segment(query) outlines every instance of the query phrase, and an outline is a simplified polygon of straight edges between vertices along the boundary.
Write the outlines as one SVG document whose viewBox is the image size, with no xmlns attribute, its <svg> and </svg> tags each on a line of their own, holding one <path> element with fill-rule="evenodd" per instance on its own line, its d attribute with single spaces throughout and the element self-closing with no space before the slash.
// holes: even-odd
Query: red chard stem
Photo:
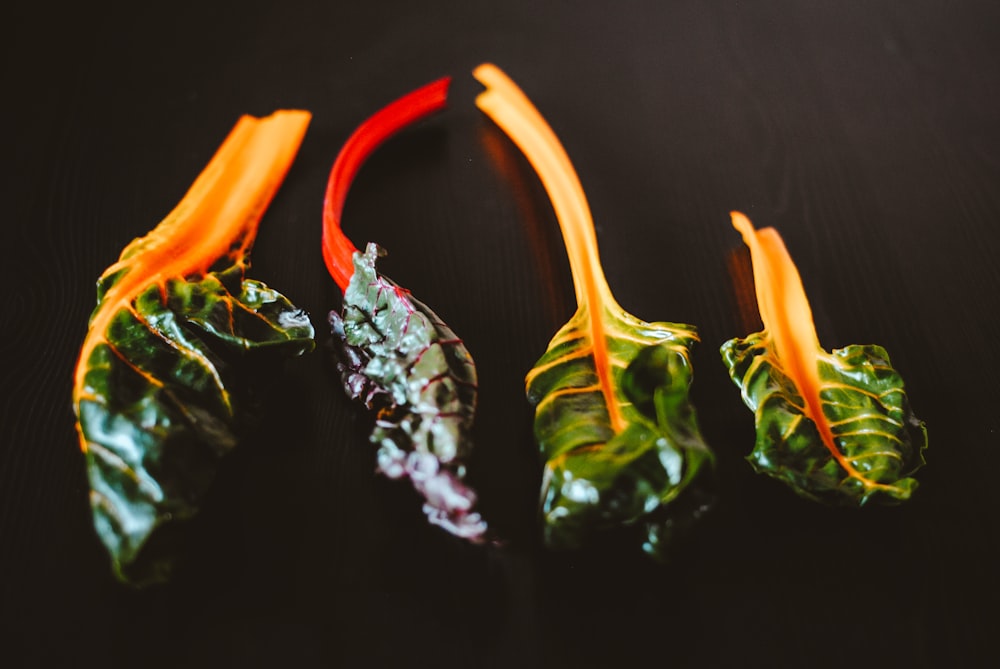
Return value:
<svg viewBox="0 0 1000 669">
<path fill-rule="evenodd" d="M 362 164 L 384 141 L 407 126 L 443 108 L 446 104 L 451 77 L 443 77 L 400 98 L 385 107 L 359 126 L 345 143 L 331 170 L 324 200 L 322 250 L 325 263 L 331 276 L 340 288 L 345 291 L 353 273 L 353 256 L 358 250 L 344 234 L 341 228 L 341 216 L 347 193 Z"/>
</svg>

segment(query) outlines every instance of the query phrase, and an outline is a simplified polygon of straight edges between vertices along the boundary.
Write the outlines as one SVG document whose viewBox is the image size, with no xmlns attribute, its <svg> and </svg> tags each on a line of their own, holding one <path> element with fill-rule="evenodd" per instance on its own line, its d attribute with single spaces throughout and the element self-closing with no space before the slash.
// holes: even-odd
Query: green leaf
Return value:
<svg viewBox="0 0 1000 669">
<path fill-rule="evenodd" d="M 892 367 L 886 351 L 881 346 L 850 346 L 827 353 L 821 349 L 817 354 L 821 384 L 819 395 L 823 413 L 831 429 L 836 447 L 853 472 L 846 470 L 824 443 L 814 421 L 807 416 L 799 390 L 780 365 L 765 331 L 725 342 L 721 354 L 733 381 L 741 388 L 744 402 L 755 413 L 756 443 L 748 459 L 755 469 L 782 481 L 804 497 L 837 505 L 862 506 L 870 502 L 897 503 L 909 498 L 918 485 L 911 475 L 924 464 L 923 453 L 928 444 L 925 425 L 912 413 L 900 374 Z"/>
<path fill-rule="evenodd" d="M 644 323 L 612 304 L 600 312 L 605 336 L 595 344 L 591 337 L 591 318 L 584 307 L 555 335 L 546 352 L 527 376 L 528 400 L 536 407 L 535 436 L 545 459 L 542 496 L 545 541 L 550 547 L 571 548 L 582 545 L 589 533 L 640 524 L 646 535 L 644 548 L 652 554 L 661 554 L 666 534 L 705 510 L 707 496 L 692 506 L 672 504 L 714 460 L 703 440 L 688 396 L 692 378 L 689 349 L 697 337 L 690 326 L 667 323 Z M 610 368 L 612 405 L 606 401 L 605 389 L 597 372 L 597 358 L 605 357 Z"/>
<path fill-rule="evenodd" d="M 473 508 L 477 497 L 464 482 L 465 463 L 472 446 L 471 432 L 478 392 L 476 371 L 472 357 L 461 340 L 429 308 L 376 270 L 375 263 L 382 249 L 370 242 L 365 253 L 354 253 L 354 271 L 345 294 L 342 314 L 330 312 L 330 324 L 337 343 L 335 354 L 346 392 L 379 413 L 369 440 L 378 447 L 378 470 L 390 478 L 408 477 L 425 501 L 424 510 L 430 521 L 465 539 L 481 540 L 487 526 Z"/>
<path fill-rule="evenodd" d="M 79 425 L 91 488 L 91 501 L 97 534 L 110 553 L 115 572 L 121 580 L 139 586 L 165 580 L 178 560 L 187 522 L 197 514 L 224 455 L 231 451 L 260 408 L 261 384 L 272 383 L 269 372 L 283 358 L 302 354 L 313 349 L 313 329 L 307 314 L 261 282 L 242 278 L 243 267 L 242 262 L 223 272 L 214 272 L 189 280 L 167 280 L 163 292 L 155 283 L 142 291 L 128 307 L 116 310 L 84 364 L 78 407 Z M 121 273 L 102 280 L 98 294 L 106 295 Z"/>
</svg>

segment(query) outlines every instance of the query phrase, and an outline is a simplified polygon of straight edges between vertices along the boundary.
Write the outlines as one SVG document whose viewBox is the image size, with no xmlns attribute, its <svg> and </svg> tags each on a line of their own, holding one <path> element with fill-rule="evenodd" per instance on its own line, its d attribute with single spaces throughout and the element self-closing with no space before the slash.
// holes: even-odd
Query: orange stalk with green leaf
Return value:
<svg viewBox="0 0 1000 669">
<path fill-rule="evenodd" d="M 141 585 L 166 579 L 179 556 L 184 524 L 197 513 L 222 456 L 234 448 L 252 419 L 260 412 L 259 397 L 278 361 L 313 349 L 313 329 L 307 315 L 266 284 L 245 277 L 249 253 L 261 218 L 292 164 L 311 117 L 307 111 L 285 110 L 264 118 L 242 117 L 177 206 L 152 232 L 131 242 L 97 282 L 97 301 L 76 365 L 72 398 L 80 447 L 86 460 L 95 528 L 109 552 L 116 575 L 125 582 Z"/>
<path fill-rule="evenodd" d="M 893 503 L 908 499 L 918 484 L 910 475 L 922 465 L 927 439 L 925 425 L 913 415 L 900 375 L 892 367 L 887 353 L 881 346 L 850 346 L 828 353 L 820 345 L 801 277 L 776 229 L 756 230 L 744 214 L 732 211 L 731 218 L 750 250 L 757 302 L 764 329 L 743 339 L 732 339 L 722 346 L 722 356 L 733 380 L 742 389 L 744 401 L 755 413 L 756 443 L 749 459 L 756 470 L 782 480 L 802 496 L 841 505 L 862 506 L 873 500 Z"/>
<path fill-rule="evenodd" d="M 561 143 L 524 93 L 497 67 L 484 63 L 473 74 L 487 89 L 477 97 L 477 105 L 513 140 L 534 167 L 552 201 L 569 257 L 578 307 L 569 322 L 554 335 L 547 350 L 526 377 L 527 395 L 535 410 L 535 434 L 545 463 L 541 501 L 546 543 L 556 548 L 581 546 L 592 533 L 622 527 L 641 527 L 644 551 L 660 556 L 674 533 L 704 511 L 707 497 L 699 484 L 702 473 L 711 470 L 713 456 L 702 439 L 688 394 L 692 376 L 689 349 L 698 338 L 692 326 L 661 322 L 647 323 L 624 311 L 615 300 L 602 270 L 592 218 L 581 183 Z"/>
</svg>

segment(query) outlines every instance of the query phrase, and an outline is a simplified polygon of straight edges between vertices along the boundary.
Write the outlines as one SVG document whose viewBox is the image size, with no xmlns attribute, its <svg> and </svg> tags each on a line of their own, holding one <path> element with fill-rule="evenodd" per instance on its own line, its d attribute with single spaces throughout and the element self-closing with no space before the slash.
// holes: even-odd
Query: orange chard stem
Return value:
<svg viewBox="0 0 1000 669">
<path fill-rule="evenodd" d="M 823 350 L 818 339 L 811 310 L 800 275 L 781 237 L 774 228 L 765 228 L 758 231 L 744 214 L 733 211 L 731 217 L 734 227 L 739 231 L 750 251 L 758 306 L 764 328 L 770 337 L 774 352 L 782 368 L 795 384 L 805 403 L 804 411 L 807 417 L 814 422 L 824 444 L 838 463 L 849 475 L 862 481 L 867 485 L 875 485 L 854 468 L 836 446 L 831 426 L 823 411 L 820 396 L 821 385 L 818 355 Z"/>
<path fill-rule="evenodd" d="M 342 231 L 341 217 L 348 190 L 365 160 L 386 140 L 407 126 L 443 108 L 446 104 L 451 77 L 443 77 L 408 94 L 389 104 L 360 125 L 348 139 L 337 156 L 329 176 L 323 207 L 323 223 L 322 250 L 324 261 L 331 276 L 342 291 L 346 290 L 354 271 L 353 256 L 357 249 Z"/>
<path fill-rule="evenodd" d="M 600 260 L 591 212 L 578 176 L 565 150 L 551 128 L 527 97 L 507 75 L 494 65 L 487 63 L 475 68 L 473 75 L 487 89 L 476 98 L 476 105 L 501 128 L 521 150 L 535 169 L 550 198 L 562 232 L 570 264 L 579 311 L 586 311 L 596 374 L 609 411 L 609 420 L 617 432 L 624 424 L 615 399 L 610 359 L 606 344 L 602 309 L 620 310 L 608 286 Z"/>
<path fill-rule="evenodd" d="M 255 237 L 261 217 L 283 181 L 300 146 L 311 118 L 309 112 L 298 110 L 280 110 L 265 118 L 241 117 L 212 158 L 174 209 L 147 235 L 130 243 L 123 251 L 119 259 L 104 272 L 101 278 L 125 271 L 104 296 L 99 307 L 91 317 L 88 332 L 82 345 L 75 372 L 74 404 L 77 408 L 84 395 L 87 362 L 96 347 L 105 340 L 107 328 L 116 314 L 123 309 L 132 309 L 134 298 L 151 285 L 158 285 L 164 294 L 168 280 L 205 274 L 219 258 L 228 256 L 236 263 L 243 263 Z"/>
</svg>

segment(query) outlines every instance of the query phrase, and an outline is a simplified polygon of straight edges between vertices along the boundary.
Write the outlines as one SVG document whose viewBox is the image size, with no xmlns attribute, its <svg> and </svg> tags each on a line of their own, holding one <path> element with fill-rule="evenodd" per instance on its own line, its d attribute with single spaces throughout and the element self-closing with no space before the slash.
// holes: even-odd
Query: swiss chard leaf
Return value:
<svg viewBox="0 0 1000 669">
<path fill-rule="evenodd" d="M 527 398 L 535 407 L 535 435 L 544 460 L 541 506 L 546 544 L 553 547 L 578 547 L 594 532 L 623 527 L 641 527 L 645 534 L 642 547 L 650 554 L 662 557 L 675 530 L 689 523 L 706 509 L 710 498 L 701 486 L 703 475 L 712 469 L 713 457 L 701 436 L 689 397 L 691 374 L 689 348 L 698 339 L 693 327 L 663 322 L 647 323 L 631 315 L 617 304 L 603 275 L 590 211 L 577 175 L 557 138 L 525 95 L 497 68 L 489 64 L 478 67 L 474 76 L 487 87 L 476 102 L 511 138 L 534 166 L 549 193 L 564 236 L 579 307 L 568 323 L 553 337 L 546 352 L 526 377 Z"/>
<path fill-rule="evenodd" d="M 378 470 L 390 478 L 408 478 L 424 500 L 423 509 L 429 521 L 462 538 L 479 543 L 487 538 L 487 526 L 475 508 L 476 494 L 465 482 L 465 463 L 471 449 L 471 430 L 477 398 L 476 374 L 473 360 L 462 341 L 425 305 L 374 268 L 381 250 L 371 242 L 361 254 L 341 230 L 341 215 L 350 184 L 368 155 L 396 132 L 445 105 L 450 81 L 446 76 L 392 102 L 361 124 L 344 144 L 331 169 L 324 206 L 322 254 L 331 276 L 344 291 L 342 313 L 329 313 L 337 364 L 347 393 L 378 413 L 370 439 L 377 447 Z"/>
<path fill-rule="evenodd" d="M 765 329 L 761 332 L 728 341 L 722 347 L 722 357 L 747 406 L 755 413 L 756 445 L 748 458 L 755 470 L 781 480 L 803 497 L 841 506 L 862 506 L 871 502 L 898 503 L 909 499 L 918 483 L 911 475 L 923 464 L 928 432 L 911 410 L 901 375 L 892 367 L 883 347 L 853 345 L 828 353 L 820 346 L 800 276 L 776 231 L 770 228 L 756 231 L 744 215 L 733 212 L 733 221 L 751 250 L 758 303 Z"/>
<path fill-rule="evenodd" d="M 95 529 L 110 555 L 114 572 L 121 581 L 139 586 L 166 580 L 183 552 L 187 523 L 197 514 L 223 456 L 232 450 L 261 407 L 262 388 L 281 359 L 313 349 L 313 330 L 306 314 L 264 283 L 245 278 L 246 256 L 261 216 L 292 162 L 310 117 L 306 112 L 279 112 L 265 119 L 242 118 L 175 210 L 149 234 L 131 243 L 98 282 L 98 299 L 77 363 L 73 397 L 81 450 L 85 454 Z"/>
<path fill-rule="evenodd" d="M 474 511 L 475 493 L 463 482 L 477 397 L 477 377 L 472 357 L 460 339 L 429 308 L 374 268 L 381 249 L 369 242 L 365 254 L 355 253 L 354 272 L 345 295 L 342 315 L 331 311 L 329 319 L 336 343 L 337 363 L 347 393 L 378 413 L 370 439 L 377 447 L 378 470 L 390 478 L 408 477 L 425 501 L 424 510 L 430 521 L 465 539 L 479 539 L 487 529 L 480 515 Z"/>
</svg>

